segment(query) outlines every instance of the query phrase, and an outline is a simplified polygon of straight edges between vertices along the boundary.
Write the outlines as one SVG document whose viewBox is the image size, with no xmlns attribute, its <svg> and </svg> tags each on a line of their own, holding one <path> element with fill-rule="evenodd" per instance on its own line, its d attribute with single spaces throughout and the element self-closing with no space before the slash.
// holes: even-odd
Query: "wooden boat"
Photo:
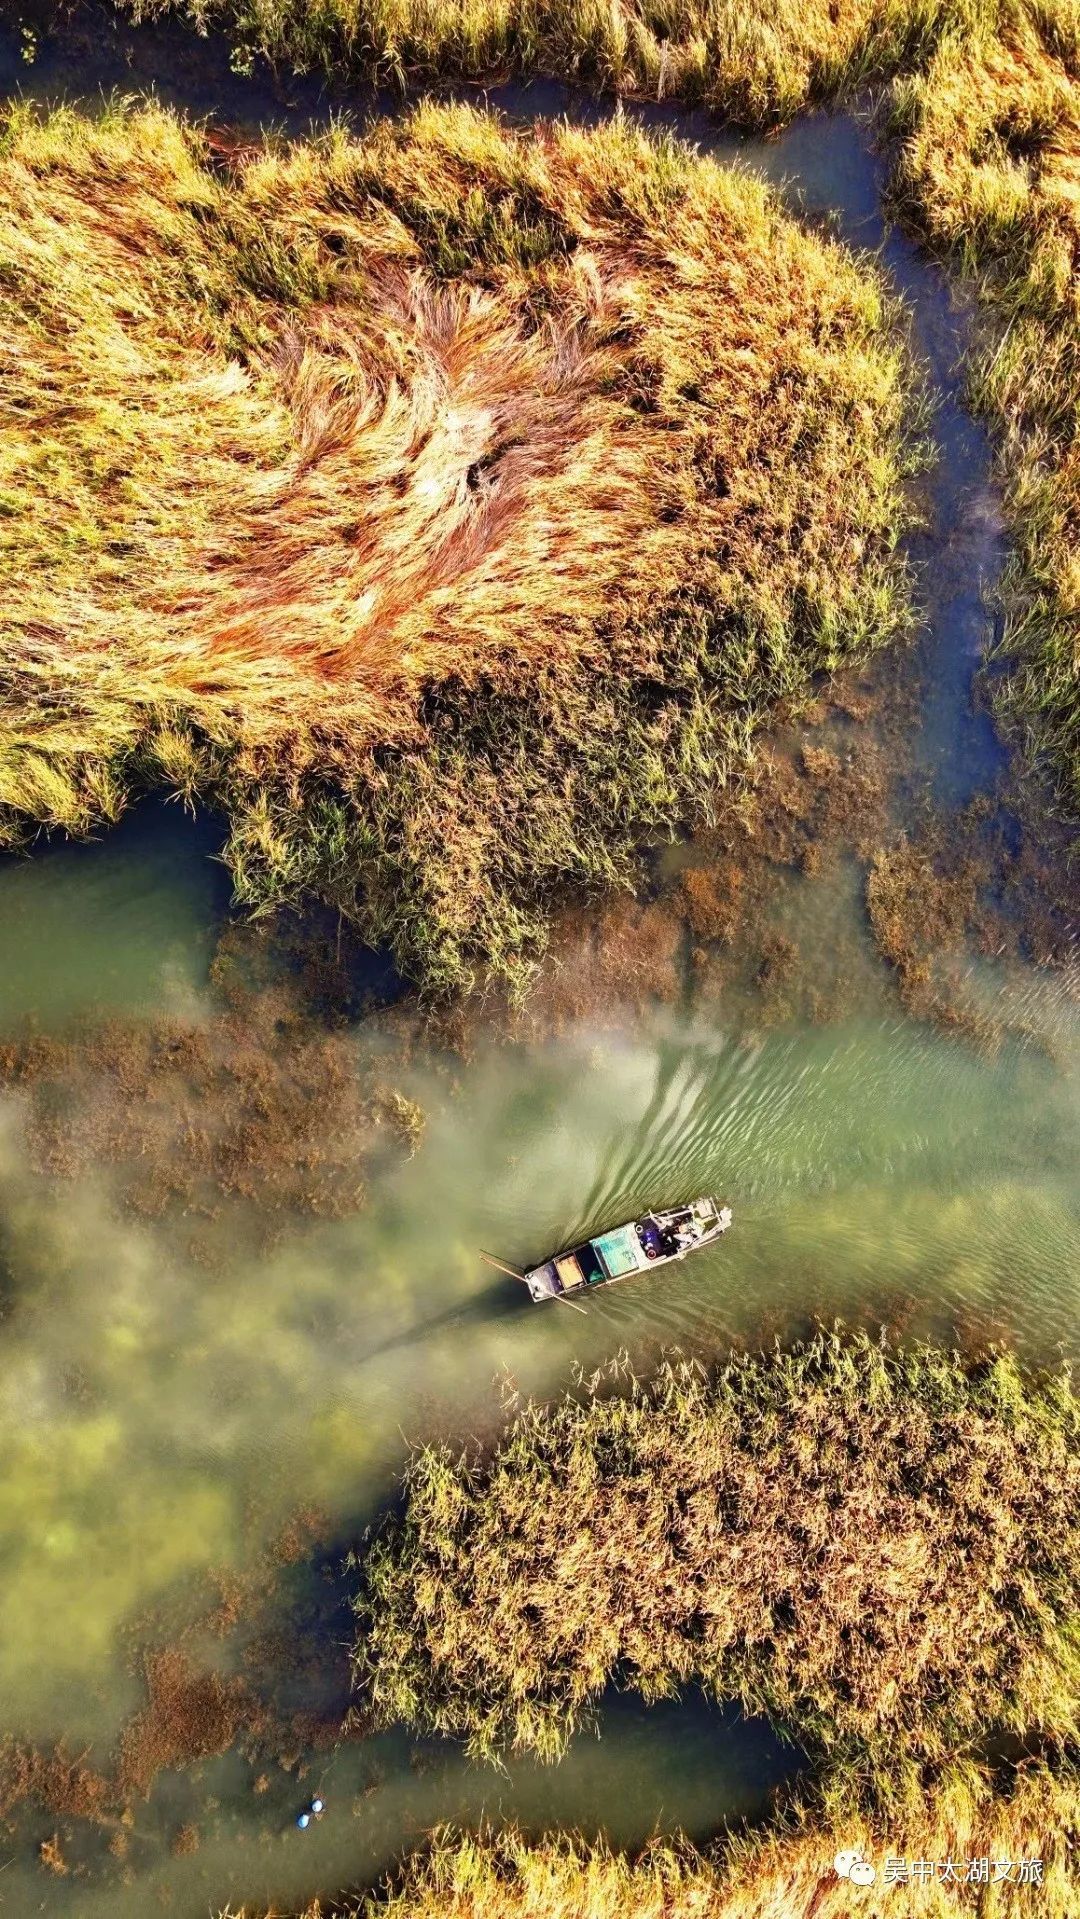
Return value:
<svg viewBox="0 0 1080 1919">
<path fill-rule="evenodd" d="M 711 1197 L 702 1197 L 683 1207 L 652 1213 L 588 1240 L 523 1273 L 533 1301 L 577 1295 L 595 1287 L 684 1258 L 690 1252 L 718 1240 L 732 1223 L 732 1211 Z"/>
</svg>

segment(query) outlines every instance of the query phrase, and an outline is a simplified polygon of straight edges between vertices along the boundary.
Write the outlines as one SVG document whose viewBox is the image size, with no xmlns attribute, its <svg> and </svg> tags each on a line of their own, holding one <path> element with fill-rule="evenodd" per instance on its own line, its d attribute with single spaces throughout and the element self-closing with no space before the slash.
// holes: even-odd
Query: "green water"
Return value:
<svg viewBox="0 0 1080 1919">
<path fill-rule="evenodd" d="M 1016 1032 L 992 1057 L 904 1016 L 866 930 L 860 874 L 850 865 L 778 885 L 768 913 L 801 936 L 804 968 L 849 985 L 843 1019 L 773 1023 L 753 985 L 620 1009 L 544 1039 L 507 1041 L 473 1013 L 466 1060 L 422 1044 L 392 1078 L 428 1118 L 419 1151 L 387 1161 L 362 1211 L 339 1221 L 295 1221 L 263 1251 L 245 1217 L 223 1266 L 191 1259 L 181 1217 L 139 1222 L 121 1213 L 107 1166 L 61 1181 L 31 1171 L 26 1094 L 15 1083 L 0 1092 L 0 1684 L 4 1730 L 42 1746 L 60 1738 L 105 1766 L 121 1724 L 143 1701 L 138 1650 L 184 1632 L 207 1611 L 208 1577 L 248 1569 L 302 1505 L 320 1509 L 327 1575 L 302 1563 L 266 1598 L 263 1618 L 293 1636 L 298 1658 L 261 1653 L 254 1669 L 279 1714 L 312 1705 L 339 1717 L 347 1698 L 341 1553 L 390 1497 L 411 1440 L 492 1433 L 520 1394 L 556 1392 L 624 1352 L 642 1369 L 671 1346 L 702 1354 L 800 1333 L 818 1318 L 975 1341 L 1008 1337 L 1036 1358 L 1074 1349 L 1080 1279 L 1080 1005 L 1074 976 L 972 958 L 964 992 Z M 616 1698 L 558 1770 L 477 1771 L 452 1746 L 414 1746 L 399 1734 L 306 1753 L 306 1776 L 237 1752 L 160 1776 L 148 1801 L 136 1801 L 126 1861 L 106 1852 L 107 1833 L 30 1807 L 0 1850 L 0 1910 L 135 1919 L 162 1903 L 192 1919 L 230 1898 L 290 1900 L 372 1878 L 439 1819 L 488 1817 L 580 1826 L 629 1845 L 676 1823 L 700 1837 L 761 1804 L 798 1756 L 695 1699 L 651 1712 Z M 213 830 L 154 807 L 98 845 L 0 865 L 0 1038 L 32 1021 L 46 1034 L 99 1014 L 177 1017 L 198 1027 L 217 1016 L 208 967 L 227 909 Z M 988 624 L 980 593 L 1001 559 L 985 442 L 959 406 L 952 369 L 959 336 L 940 278 L 878 220 L 879 171 L 853 121 L 815 119 L 771 145 L 738 149 L 860 243 L 884 247 L 938 388 L 941 460 L 922 546 L 928 613 L 918 763 L 944 799 L 957 801 L 990 782 L 1001 757 L 968 692 Z M 587 1314 L 531 1305 L 477 1255 L 534 1260 L 586 1232 L 705 1189 L 732 1203 L 736 1224 L 724 1242 L 689 1263 L 590 1297 Z M 45 49 L 42 90 L 112 83 L 127 56 L 145 81 L 155 43 L 114 34 L 95 65 Z M 213 41 L 183 94 L 199 110 L 294 118 L 234 80 Z M 336 1060 L 369 1079 L 390 1047 L 376 1019 L 327 1034 Z M 191 1657 L 235 1670 L 251 1644 L 192 1630 Z M 59 1826 L 71 1873 L 52 1879 L 37 1864 L 37 1846 Z M 292 1819 L 317 1786 L 328 1800 L 327 1818 L 302 1837 Z M 173 1858 L 169 1841 L 182 1824 L 199 1827 L 199 1852 Z M 566 97 L 538 89 L 514 106 L 560 108 Z M 0 39 L 0 76 L 15 71 Z"/>
<path fill-rule="evenodd" d="M 44 842 L 33 857 L 4 864 L 0 881 L 0 1030 L 16 1030 L 30 1016 L 44 1028 L 61 1028 L 79 1015 L 103 1012 L 193 1011 L 206 980 L 216 918 L 226 907 L 230 888 L 226 872 L 214 859 L 221 837 L 209 822 L 194 823 L 176 806 L 144 808 L 126 819 L 100 842 L 88 847 Z"/>
<path fill-rule="evenodd" d="M 21 1726 L 82 1738 L 109 1721 L 98 1696 L 102 1670 L 124 1621 L 186 1570 L 240 1563 L 258 1534 L 269 1537 L 298 1505 L 312 1500 L 348 1529 L 373 1514 L 393 1480 L 407 1438 L 495 1423 L 505 1378 L 520 1392 L 547 1391 L 623 1347 L 638 1357 L 672 1342 L 706 1350 L 833 1315 L 882 1323 L 902 1310 L 919 1331 L 948 1330 L 959 1313 L 979 1312 L 1037 1350 L 1067 1339 L 1075 1320 L 1080 1237 L 1074 1172 L 1080 1140 L 1080 1078 L 1021 1052 L 990 1065 L 921 1030 L 875 1023 L 754 1037 L 659 1015 L 615 1036 L 579 1031 L 547 1046 L 480 1049 L 454 1094 L 419 1065 L 408 1084 L 429 1113 L 428 1137 L 414 1159 L 383 1179 L 361 1215 L 295 1230 L 279 1248 L 209 1277 L 173 1249 L 169 1228 L 117 1223 L 96 1180 L 51 1188 L 20 1168 L 17 1116 L 9 1103 L 0 1176 L 14 1296 L 0 1367 L 0 1430 L 6 1467 L 1 1493 L 0 1692 Z M 736 1207 L 732 1235 L 682 1268 L 590 1297 L 587 1315 L 530 1306 L 516 1286 L 481 1263 L 477 1248 L 533 1259 L 585 1232 L 705 1189 Z M 1068 1015 L 1075 1067 L 1080 1067 L 1080 1023 Z"/>
<path fill-rule="evenodd" d="M 284 1781 L 252 1803 L 249 1768 L 231 1758 L 205 1766 L 196 1785 L 178 1773 L 161 1781 L 151 1815 L 139 1817 L 131 1850 L 133 1885 L 104 1884 L 93 1853 L 70 1846 L 65 1857 L 83 1880 L 51 1883 L 39 1872 L 9 1883 L 7 1911 L 77 1912 L 89 1919 L 161 1909 L 202 1915 L 220 1910 L 223 1888 L 238 1886 L 252 1909 L 305 1900 L 320 1888 L 327 1894 L 378 1880 L 406 1847 L 440 1821 L 525 1820 L 539 1830 L 562 1826 L 631 1847 L 673 1818 L 701 1841 L 714 1834 L 724 1818 L 757 1811 L 781 1772 L 773 1742 L 759 1724 L 741 1725 L 693 1706 L 645 1711 L 623 1698 L 610 1703 L 602 1740 L 579 1738 L 556 1770 L 514 1766 L 503 1776 L 469 1767 L 453 1749 L 417 1748 L 392 1735 L 344 1751 L 331 1763 L 315 1764 L 301 1788 Z M 164 1835 L 192 1818 L 200 1818 L 201 1846 L 195 1858 L 171 1857 Z M 324 1818 L 303 1835 L 294 1828 L 295 1810 L 318 1788 L 329 1795 Z M 216 1802 L 212 1825 L 204 1817 L 207 1798 Z"/>
<path fill-rule="evenodd" d="M 758 1030 L 743 1011 L 653 1012 L 530 1046 L 483 1039 L 452 1086 L 440 1055 L 418 1056 L 405 1083 L 429 1115 L 421 1150 L 382 1179 L 364 1213 L 338 1223 L 298 1226 L 276 1250 L 209 1276 L 178 1254 L 168 1226 L 118 1224 L 102 1180 L 56 1186 L 30 1177 L 21 1161 L 16 1102 L 5 1102 L 0 1179 L 11 1297 L 0 1369 L 0 1563 L 0 1686 L 7 1724 L 41 1742 L 107 1745 L 141 1696 L 130 1655 L 143 1614 L 182 1619 L 191 1576 L 246 1564 L 304 1502 L 323 1510 L 331 1537 L 352 1539 L 389 1493 L 410 1438 L 493 1430 L 514 1393 L 551 1392 L 624 1350 L 642 1365 L 666 1346 L 704 1352 L 799 1331 L 815 1316 L 938 1334 L 983 1325 L 1041 1355 L 1071 1344 L 1080 1293 L 1080 1011 L 1061 983 L 984 980 L 986 997 L 1023 997 L 1026 1019 L 1054 1034 L 1056 1064 L 1028 1044 L 987 1059 L 910 1021 L 860 1018 L 837 1027 Z M 258 1767 L 236 1758 L 213 1762 L 197 1778 L 166 1774 L 136 1817 L 135 1885 L 109 1891 L 111 1912 L 143 1911 L 148 1882 L 171 1886 L 179 1911 L 195 1913 L 230 1887 L 279 1898 L 380 1870 L 403 1844 L 437 1818 L 487 1815 L 580 1824 L 632 1842 L 666 1819 L 703 1834 L 735 1812 L 755 1809 L 785 1763 L 764 1733 L 721 1721 L 695 1702 L 654 1716 L 623 1704 L 556 1774 L 521 1767 L 505 1779 L 468 1768 L 454 1750 L 429 1749 L 427 1769 L 400 1737 L 315 1756 L 303 1789 L 271 1764 L 269 1792 L 253 1794 Z M 688 1265 L 592 1296 L 586 1316 L 531 1304 L 476 1256 L 481 1246 L 524 1260 L 660 1201 L 715 1190 L 736 1208 L 731 1235 Z M 84 1847 L 88 1878 L 47 1882 L 48 1911 L 104 1911 L 102 1843 L 74 1824 L 73 1857 Z M 335 1688 L 344 1684 L 345 1615 L 326 1622 L 308 1621 Z M 301 1843 L 290 1818 L 317 1783 L 332 1811 Z M 42 1876 L 22 1849 L 5 1888 L 12 1911 Z M 204 1836 L 195 1858 L 172 1859 L 167 1840 L 189 1818 Z M 363 1067 L 376 1042 L 363 1027 L 341 1039 Z M 231 1648 L 195 1640 L 193 1651 L 230 1664 Z M 31 1843 L 57 1822 L 29 1820 L 23 1838 Z"/>
</svg>

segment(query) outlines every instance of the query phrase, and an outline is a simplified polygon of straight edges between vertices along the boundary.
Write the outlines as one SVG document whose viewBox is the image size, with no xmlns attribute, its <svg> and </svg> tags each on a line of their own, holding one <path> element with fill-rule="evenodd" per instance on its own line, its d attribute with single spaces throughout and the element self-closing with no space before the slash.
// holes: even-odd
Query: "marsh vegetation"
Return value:
<svg viewBox="0 0 1080 1919">
<path fill-rule="evenodd" d="M 939 1350 L 892 1353 L 869 1341 L 821 1337 L 796 1351 L 735 1359 L 712 1372 L 668 1363 L 646 1389 L 630 1375 L 620 1389 L 524 1410 L 489 1458 L 424 1447 L 409 1467 L 404 1507 L 363 1554 L 354 1667 L 361 1702 L 375 1716 L 465 1738 L 478 1757 L 525 1749 L 554 1759 L 613 1676 L 655 1701 L 693 1682 L 768 1718 L 814 1754 L 888 1796 L 913 1767 L 938 1763 L 1005 1735 L 1073 1736 L 1080 1685 L 1073 1623 L 1080 1594 L 1080 1420 L 1067 1376 L 1027 1381 L 1007 1356 L 972 1369 Z"/>
<path fill-rule="evenodd" d="M 387 84 L 443 78 L 479 80 L 544 73 L 621 94 L 702 102 L 740 124 L 779 121 L 925 56 L 945 31 L 969 14 L 962 0 L 811 0 L 811 4 L 740 5 L 724 0 L 670 0 L 661 10 L 630 4 L 605 9 L 585 6 L 578 0 L 407 0 L 183 0 L 117 0 L 138 19 L 154 19 L 173 11 L 200 29 L 219 26 L 230 36 L 240 65 L 249 67 L 257 56 L 298 69 L 317 67 Z"/>
<path fill-rule="evenodd" d="M 12 107 L 3 128 L 5 407 L 12 431 L 1 488 L 0 581 L 21 583 L 5 604 L 0 733 L 0 830 L 10 842 L 42 825 L 78 832 L 116 817 L 132 794 L 152 784 L 224 807 L 232 827 L 227 853 L 240 898 L 257 907 L 314 893 L 342 908 L 430 987 L 460 986 L 480 963 L 514 976 L 542 936 L 552 886 L 626 880 L 641 836 L 704 808 L 741 762 L 765 712 L 814 674 L 897 634 L 907 617 L 906 578 L 895 544 L 909 517 L 902 486 L 914 456 L 902 353 L 880 276 L 792 222 L 760 183 L 616 122 L 593 134 L 558 125 L 529 141 L 473 109 L 425 107 L 368 135 L 262 150 L 222 172 L 202 135 L 154 108 L 46 118 Z"/>
<path fill-rule="evenodd" d="M 8 113 L 1 156 L 7 427 L 0 552 L 6 574 L 0 828 L 10 844 L 103 826 L 149 786 L 225 809 L 238 894 L 256 908 L 321 894 L 434 988 L 502 972 L 502 988 L 358 1047 L 348 1008 L 247 968 L 257 945 L 226 935 L 207 1002 L 71 1032 L 5 1034 L 4 1258 L 22 1318 L 6 1348 L 8 1688 L 47 1732 L 0 1755 L 5 1806 L 42 1810 L 16 1899 L 43 1869 L 132 1911 L 165 1892 L 194 1910 L 253 1883 L 236 1837 L 285 1838 L 299 1749 L 335 1749 L 341 1724 L 270 1725 L 285 1632 L 252 1625 L 259 1540 L 293 1483 L 325 1499 L 336 1534 L 385 1506 L 406 1431 L 455 1437 L 416 1456 L 400 1509 L 363 1556 L 356 1737 L 333 1761 L 358 1797 L 325 1851 L 273 1869 L 279 1910 L 315 1885 L 369 1884 L 434 1819 L 523 1821 L 478 1839 L 444 1831 L 365 1912 L 409 1919 L 653 1918 L 851 1911 L 821 1870 L 840 1838 L 919 1854 L 1036 1853 L 1047 1862 L 1046 1913 L 1074 1919 L 1078 1416 L 1066 1379 L 853 1340 L 661 1374 L 650 1388 L 602 1370 L 614 1343 L 715 1352 L 795 1337 L 811 1317 L 1052 1348 L 1075 1335 L 1075 982 L 1034 977 L 1025 956 L 1060 964 L 1070 933 L 1026 830 L 982 800 L 961 814 L 895 807 L 897 779 L 916 790 L 917 662 L 857 689 L 842 678 L 735 788 L 760 722 L 830 669 L 905 628 L 909 582 L 898 552 L 921 428 L 905 333 L 880 272 L 790 220 L 764 187 L 627 126 L 512 134 L 490 116 L 450 106 L 292 146 L 196 129 L 157 109 Z M 238 53 L 370 77 L 554 71 L 641 97 L 680 93 L 744 121 L 774 120 L 888 74 L 897 204 L 979 284 L 989 331 L 976 394 L 1003 428 L 1009 504 L 1022 536 L 1009 582 L 1010 700 L 1068 760 L 1070 469 L 1070 247 L 1072 43 L 1064 13 L 1026 5 L 635 11 L 184 4 L 183 17 L 230 30 Z M 685 1744 L 631 1776 L 608 1724 L 583 1796 L 566 1758 L 556 1810 L 518 1776 L 496 1799 L 453 1797 L 454 1744 L 397 1748 L 389 1769 L 434 1776 L 428 1797 L 366 1781 L 373 1714 L 453 1733 L 475 1752 L 559 1756 L 614 1679 L 650 1701 L 706 1691 L 768 1714 L 814 1761 L 776 1820 L 696 1852 L 666 1841 L 635 1857 L 661 1800 L 670 1830 L 687 1821 Z M 750 1231 L 679 1293 L 618 1301 L 615 1320 L 522 1326 L 476 1266 L 476 1244 L 550 1243 L 721 1168 L 745 1195 Z M 114 1644 L 146 1690 L 100 1772 L 50 1742 L 81 1687 L 102 1694 Z M 180 1571 L 213 1566 L 224 1639 L 247 1607 L 244 1649 L 166 1639 L 157 1616 Z M 575 890 L 631 877 L 641 836 L 689 818 L 710 824 L 662 885 L 578 911 Z M 524 1413 L 500 1443 L 460 1457 L 462 1432 L 492 1433 L 519 1394 L 561 1392 L 572 1352 L 594 1391 Z M 527 1010 L 506 1008 L 560 893 L 554 958 Z M 891 961 L 905 1009 L 979 1038 L 978 1054 L 904 1023 L 873 945 Z M 734 1737 L 707 1774 L 713 1833 L 745 1750 Z M 156 1776 L 209 1767 L 167 1829 Z M 305 1654 L 288 1683 L 315 1695 L 325 1645 L 304 1614 Z M 958 1015 L 942 957 L 993 1015 Z M 910 1896 L 918 1916 L 957 1910 L 946 1888 Z M 824 896 L 853 905 L 833 940 Z M 104 1166 L 112 1204 L 85 1203 Z"/>
<path fill-rule="evenodd" d="M 525 1747 L 553 1760 L 614 1672 L 653 1701 L 694 1682 L 768 1716 L 807 1749 L 811 1767 L 759 1822 L 731 1829 L 704 1850 L 659 1837 L 637 1858 L 565 1832 L 532 1838 L 518 1830 L 440 1831 L 375 1894 L 303 1914 L 351 1919 L 690 1919 L 843 1918 L 878 1907 L 831 1872 L 833 1852 L 855 1844 L 875 1859 L 1040 1861 L 1041 1887 L 1027 1893 L 1040 1917 L 1072 1919 L 1080 1892 L 1074 1851 L 1080 1820 L 1079 1681 L 1074 1626 L 1080 1583 L 1080 1417 L 1067 1375 L 1025 1377 L 1000 1353 L 974 1365 L 935 1348 L 901 1352 L 832 1334 L 794 1351 L 744 1357 L 713 1371 L 669 1363 L 647 1386 L 616 1368 L 586 1396 L 525 1410 L 487 1457 L 423 1450 L 409 1469 L 404 1507 L 357 1556 L 360 1708 L 465 1737 L 484 1759 Z M 888 1886 L 890 1912 L 998 1919 L 1016 1895 L 1004 1882 L 969 1883 L 960 1868 Z"/>
<path fill-rule="evenodd" d="M 193 1257 L 212 1266 L 235 1249 L 237 1232 L 253 1231 L 264 1248 L 303 1215 L 345 1218 L 362 1208 L 371 1174 L 385 1174 L 402 1151 L 414 1151 L 423 1133 L 424 1113 L 393 1081 L 393 1061 L 365 1062 L 342 1014 L 332 1012 L 321 992 L 333 970 L 333 943 L 309 942 L 307 976 L 297 971 L 291 928 L 266 924 L 228 927 L 217 944 L 210 969 L 213 993 L 209 1005 L 140 1017 L 84 1018 L 52 1033 L 30 1028 L 0 1038 L 0 1095 L 21 1101 L 27 1169 L 75 1184 L 108 1166 L 114 1204 L 133 1219 L 168 1219 Z"/>
<path fill-rule="evenodd" d="M 998 651 L 1007 671 L 997 703 L 1022 738 L 1027 756 L 1041 758 L 1055 776 L 1073 819 L 1080 808 L 1080 622 L 1076 564 L 1080 493 L 1076 448 L 1080 398 L 1080 298 L 1076 254 L 1080 241 L 1080 36 L 1075 9 L 1057 0 L 1004 7 L 980 32 L 945 43 L 925 71 L 897 86 L 889 109 L 889 131 L 897 149 L 893 194 L 900 214 L 955 266 L 979 299 L 982 339 L 970 365 L 971 400 L 992 425 L 1013 550 L 1003 583 L 1004 628 Z"/>
<path fill-rule="evenodd" d="M 985 324 L 982 342 L 970 361 L 972 399 L 997 434 L 1001 477 L 1014 547 L 1003 598 L 1006 622 L 1000 652 L 1010 671 L 998 688 L 998 708 L 1056 779 L 1074 818 L 1080 806 L 1080 693 L 1077 682 L 1077 595 L 1072 558 L 1080 509 L 1073 451 L 1078 408 L 1076 255 L 1080 135 L 1080 36 L 1071 0 L 846 0 L 838 6 L 730 6 L 677 0 L 659 13 L 633 5 L 591 10 L 571 0 L 506 4 L 464 0 L 433 7 L 410 0 L 244 0 L 119 0 L 135 19 L 169 14 L 229 34 L 242 67 L 261 57 L 278 66 L 403 83 L 418 79 L 485 79 L 541 73 L 634 98 L 705 103 L 730 123 L 774 126 L 815 105 L 834 106 L 870 82 L 885 83 L 881 126 L 891 155 L 893 208 L 909 228 L 950 259 L 978 296 Z"/>
</svg>

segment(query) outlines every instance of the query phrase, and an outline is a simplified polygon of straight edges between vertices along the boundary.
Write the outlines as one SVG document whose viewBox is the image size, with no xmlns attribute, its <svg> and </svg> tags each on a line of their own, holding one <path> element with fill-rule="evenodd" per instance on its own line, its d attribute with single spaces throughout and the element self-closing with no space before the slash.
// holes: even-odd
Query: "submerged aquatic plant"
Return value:
<svg viewBox="0 0 1080 1919">
<path fill-rule="evenodd" d="M 398 1722 L 467 1739 L 470 1752 L 487 1759 L 509 1748 L 554 1759 L 615 1676 L 653 1702 L 693 1682 L 768 1718 L 835 1769 L 877 1780 L 881 1797 L 910 1765 L 940 1763 L 1005 1735 L 1075 1737 L 1080 1696 L 1080 1416 L 1067 1376 L 1029 1381 L 1006 1355 L 971 1368 L 943 1351 L 892 1352 L 863 1338 L 822 1337 L 793 1352 L 734 1358 L 710 1375 L 686 1363 L 665 1366 L 648 1387 L 525 1410 L 489 1458 L 424 1447 L 407 1470 L 404 1510 L 391 1516 L 363 1556 L 354 1661 L 362 1704 L 378 1724 Z"/>
<path fill-rule="evenodd" d="M 639 836 L 703 807 L 744 758 L 763 715 L 816 671 L 893 636 L 907 618 L 907 579 L 894 549 L 909 516 L 902 484 L 913 460 L 902 349 L 877 272 L 787 219 L 761 183 L 617 122 L 593 133 L 559 125 L 525 139 L 473 109 L 424 107 L 367 135 L 244 152 L 222 171 L 202 134 L 159 109 L 113 106 L 96 119 L 7 108 L 0 131 L 0 586 L 0 839 L 13 843 L 40 825 L 79 833 L 115 817 L 132 794 L 153 784 L 224 808 L 238 897 L 257 908 L 314 892 L 342 908 L 429 987 L 454 988 L 485 966 L 517 979 L 542 935 L 552 886 L 625 880 Z"/>
</svg>

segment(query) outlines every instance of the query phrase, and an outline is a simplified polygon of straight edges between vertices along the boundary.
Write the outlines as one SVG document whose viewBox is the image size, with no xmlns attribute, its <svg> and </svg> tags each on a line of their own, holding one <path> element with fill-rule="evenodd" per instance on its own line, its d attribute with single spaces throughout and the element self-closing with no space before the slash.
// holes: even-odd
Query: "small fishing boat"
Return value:
<svg viewBox="0 0 1080 1919">
<path fill-rule="evenodd" d="M 652 1213 L 588 1240 L 522 1273 L 534 1302 L 582 1293 L 587 1289 L 683 1259 L 690 1252 L 718 1240 L 732 1223 L 732 1211 L 711 1197 L 702 1197 L 683 1207 Z"/>
</svg>

